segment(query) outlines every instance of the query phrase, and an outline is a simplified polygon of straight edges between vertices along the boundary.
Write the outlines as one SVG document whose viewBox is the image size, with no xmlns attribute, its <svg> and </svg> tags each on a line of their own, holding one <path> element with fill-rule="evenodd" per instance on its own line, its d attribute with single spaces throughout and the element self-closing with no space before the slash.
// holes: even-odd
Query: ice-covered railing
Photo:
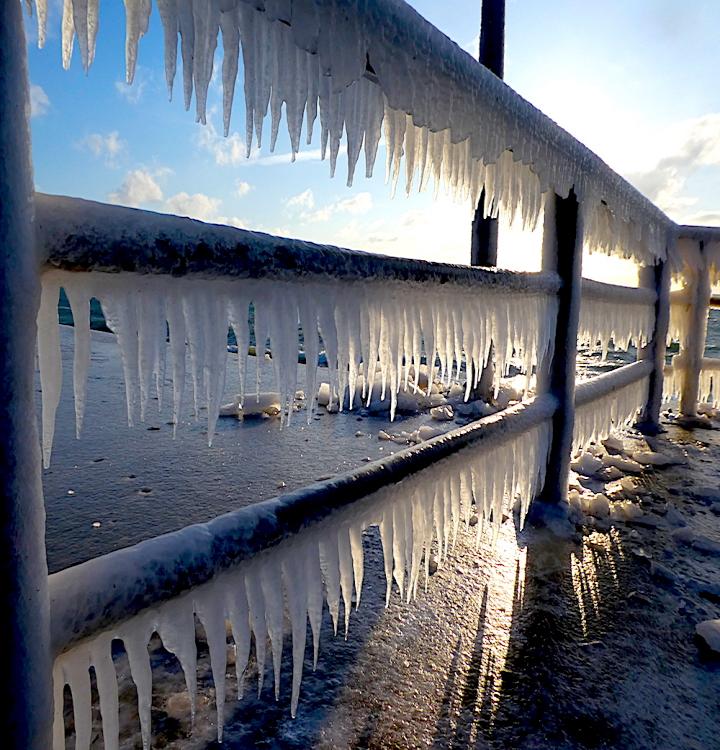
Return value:
<svg viewBox="0 0 720 750">
<path fill-rule="evenodd" d="M 608 437 L 614 429 L 620 429 L 634 422 L 640 409 L 644 407 L 648 393 L 648 378 L 653 369 L 653 362 L 649 360 L 642 360 L 577 384 L 575 396 L 575 424 L 573 442 L 573 452 L 581 450 L 592 442 L 598 442 Z"/>
<path fill-rule="evenodd" d="M 38 321 L 38 345 L 43 404 L 43 445 L 45 464 L 49 462 L 62 375 L 56 307 L 61 286 L 66 290 L 75 321 L 74 380 L 77 433 L 82 425 L 89 360 L 89 305 L 92 297 L 101 302 L 109 328 L 116 333 L 122 356 L 129 423 L 144 419 L 153 393 L 161 406 L 166 372 L 173 377 L 172 419 L 179 422 L 186 375 L 192 380 L 195 415 L 200 407 L 207 407 L 210 442 L 224 393 L 228 326 L 233 329 L 238 345 L 241 403 L 259 391 L 259 356 L 250 372 L 246 372 L 250 303 L 254 309 L 254 335 L 260 347 L 270 339 L 274 373 L 283 411 L 290 417 L 298 384 L 298 325 L 302 328 L 307 366 L 305 386 L 309 419 L 317 391 L 317 365 L 321 337 L 326 356 L 331 387 L 342 407 L 353 408 L 376 392 L 389 397 L 392 418 L 399 390 L 417 389 L 421 360 L 428 363 L 431 383 L 437 360 L 443 381 L 466 374 L 466 398 L 479 380 L 493 341 L 499 379 L 512 356 L 520 357 L 527 377 L 547 359 L 555 327 L 557 278 L 554 274 L 523 274 L 402 260 L 348 251 L 179 218 L 65 198 L 38 196 L 38 237 L 47 266 Z"/>
<path fill-rule="evenodd" d="M 253 634 L 261 692 L 269 637 L 276 691 L 278 697 L 285 602 L 292 636 L 292 715 L 297 708 L 309 620 L 313 639 L 313 664 L 317 663 L 321 620 L 326 602 L 336 633 L 342 604 L 342 622 L 347 633 L 352 597 L 359 606 L 364 575 L 363 531 L 377 525 L 382 543 L 388 603 L 394 583 L 407 602 L 416 595 L 423 571 L 426 585 L 431 552 L 442 562 L 452 548 L 463 520 L 467 529 L 471 512 L 479 517 L 477 540 L 484 528 L 495 529 L 516 502 L 521 524 L 529 502 L 543 482 L 556 400 L 547 394 L 345 475 L 136 545 L 50 576 L 55 697 L 54 748 L 65 748 L 62 692 L 65 684 L 71 685 L 77 748 L 89 747 L 91 720 L 89 668 L 94 667 L 102 717 L 104 746 L 118 748 L 118 687 L 111 651 L 112 639 L 123 640 L 137 692 L 144 748 L 150 747 L 152 676 L 147 648 L 151 634 L 158 632 L 166 649 L 176 655 L 184 672 L 193 711 L 196 689 L 195 617 L 202 622 L 208 641 L 217 704 L 218 736 L 221 740 L 226 693 L 227 621 L 231 625 L 237 680 L 232 691 L 239 696 Z"/>
<path fill-rule="evenodd" d="M 322 153 L 328 153 L 333 172 L 344 132 L 346 136 L 349 183 L 362 147 L 365 151 L 366 173 L 371 175 L 382 130 L 385 134 L 388 176 L 395 185 L 401 179 L 407 188 L 433 180 L 475 203 L 484 188 L 486 211 L 494 214 L 500 207 L 510 215 L 519 214 L 526 225 L 534 225 L 542 206 L 541 194 L 551 190 L 565 198 L 573 188 L 583 207 L 587 244 L 596 250 L 649 263 L 665 257 L 668 233 L 675 227 L 664 214 L 584 146 L 491 73 L 401 0 L 229 0 L 194 3 L 159 0 L 157 4 L 165 34 L 165 71 L 170 92 L 176 76 L 178 43 L 182 57 L 183 93 L 188 109 L 194 89 L 197 119 L 205 123 L 207 95 L 220 34 L 223 48 L 222 71 L 225 133 L 229 131 L 240 52 L 243 62 L 247 148 L 251 149 L 254 136 L 260 144 L 264 122 L 269 110 L 271 148 L 276 139 L 284 106 L 293 153 L 298 151 L 304 121 L 309 141 L 319 113 Z M 64 5 L 62 28 L 63 65 L 69 66 L 75 37 L 85 69 L 93 62 L 99 15 L 99 1 L 67 0 Z M 133 81 L 140 37 L 147 31 L 152 5 L 151 0 L 126 0 L 126 66 L 128 83 Z M 48 0 L 36 0 L 40 47 L 44 44 Z"/>
<path fill-rule="evenodd" d="M 672 257 L 673 278 L 678 287 L 670 296 L 670 322 L 667 341 L 678 341 L 681 350 L 665 369 L 664 398 L 668 400 L 679 397 L 681 415 L 692 421 L 696 416 L 698 403 L 710 401 L 714 406 L 718 397 L 718 383 L 717 362 L 704 358 L 709 310 L 713 303 L 713 290 L 720 282 L 720 228 L 689 226 L 678 227 L 679 236 L 676 251 Z"/>
<path fill-rule="evenodd" d="M 604 359 L 607 354 L 611 339 L 617 349 L 627 349 L 632 342 L 639 348 L 647 343 L 652 337 L 655 324 L 655 311 L 654 306 L 657 299 L 657 292 L 651 289 L 626 287 L 607 284 L 583 278 L 578 341 L 593 348 L 600 342 Z"/>
</svg>

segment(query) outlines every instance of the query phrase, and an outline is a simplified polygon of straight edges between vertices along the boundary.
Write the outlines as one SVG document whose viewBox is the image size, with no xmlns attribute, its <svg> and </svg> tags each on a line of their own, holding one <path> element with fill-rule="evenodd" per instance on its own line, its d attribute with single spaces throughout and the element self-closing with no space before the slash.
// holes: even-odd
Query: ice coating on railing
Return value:
<svg viewBox="0 0 720 750">
<path fill-rule="evenodd" d="M 50 271 L 43 275 L 43 301 L 38 318 L 38 344 L 43 401 L 43 452 L 48 466 L 62 375 L 56 305 L 60 286 L 66 289 L 81 330 L 76 333 L 74 384 L 78 433 L 81 427 L 88 362 L 88 330 L 84 327 L 92 297 L 101 302 L 109 328 L 116 333 L 122 359 L 129 424 L 145 419 L 153 393 L 162 408 L 164 377 L 173 376 L 172 415 L 176 424 L 181 417 L 181 399 L 188 371 L 192 382 L 195 416 L 203 406 L 207 408 L 208 439 L 211 444 L 225 385 L 228 326 L 233 328 L 238 343 L 240 374 L 240 405 L 258 398 L 257 378 L 247 376 L 246 355 L 249 338 L 249 304 L 253 304 L 257 347 L 256 368 L 264 364 L 263 352 L 268 339 L 284 419 L 291 419 L 298 382 L 299 324 L 305 340 L 307 417 L 311 418 L 316 389 L 319 336 L 324 344 L 332 393 L 342 408 L 360 407 L 354 395 L 369 403 L 374 387 L 390 397 L 390 414 L 393 419 L 400 388 L 417 389 L 421 358 L 428 361 L 430 383 L 435 373 L 448 384 L 453 377 L 466 377 L 466 398 L 477 383 L 488 358 L 490 343 L 494 341 L 498 384 L 512 356 L 520 358 L 527 377 L 546 360 L 553 335 L 557 305 L 555 296 L 446 283 L 442 285 L 332 280 L 287 282 L 264 279 L 213 280 L 132 274 L 77 273 Z"/>
<path fill-rule="evenodd" d="M 583 280 L 583 291 L 581 303 L 578 337 L 579 343 L 594 348 L 600 342 L 604 359 L 607 355 L 609 343 L 612 340 L 616 349 L 628 349 L 631 343 L 639 348 L 649 342 L 653 334 L 655 322 L 655 292 L 649 289 L 625 288 Z"/>
<path fill-rule="evenodd" d="M 702 361 L 702 365 L 699 375 L 698 402 L 710 405 L 716 409 L 720 404 L 720 359 L 704 357 Z M 663 398 L 666 402 L 680 398 L 685 386 L 685 381 L 687 377 L 687 359 L 682 353 L 673 357 L 671 363 L 664 368 Z"/>
<path fill-rule="evenodd" d="M 634 382 L 615 389 L 608 393 L 576 407 L 573 441 L 573 453 L 584 449 L 592 442 L 596 443 L 607 438 L 613 431 L 633 423 L 639 411 L 646 403 L 648 391 L 648 378 L 644 377 Z"/>
<path fill-rule="evenodd" d="M 176 72 L 179 41 L 183 66 L 183 89 L 186 108 L 195 90 L 197 120 L 205 123 L 207 94 L 220 33 L 222 37 L 223 124 L 228 134 L 240 53 L 243 58 L 247 148 L 262 140 L 264 120 L 270 116 L 270 146 L 274 145 L 283 108 L 294 155 L 298 150 L 304 120 L 309 140 L 319 113 L 322 154 L 328 154 L 333 173 L 342 137 L 346 135 L 349 184 L 362 147 L 365 151 L 366 174 L 371 174 L 384 121 L 389 175 L 394 185 L 402 178 L 408 191 L 413 184 L 442 183 L 460 197 L 476 200 L 484 186 L 487 194 L 486 209 L 493 214 L 499 207 L 533 226 L 540 210 L 541 194 L 552 189 L 564 198 L 572 187 L 585 207 L 586 242 L 594 249 L 650 263 L 665 256 L 670 222 L 664 215 L 590 151 L 489 72 L 401 0 L 370 3 L 342 0 L 306 0 L 294 2 L 251 0 L 212 0 L 202 3 L 185 0 L 157 0 L 165 39 L 165 76 L 171 93 Z M 63 65 L 69 67 L 74 37 L 78 37 L 83 65 L 87 68 L 93 59 L 97 24 L 97 0 L 65 0 L 62 25 Z M 126 0 L 126 79 L 132 83 L 140 39 L 147 29 L 152 0 Z M 37 0 L 41 47 L 45 38 L 46 0 Z"/>
<path fill-rule="evenodd" d="M 112 639 L 122 640 L 129 657 L 132 678 L 136 685 L 144 749 L 151 746 L 150 710 L 153 678 L 147 648 L 151 635 L 158 632 L 166 649 L 177 656 L 185 674 L 192 708 L 195 704 L 196 674 L 195 616 L 202 622 L 206 633 L 217 700 L 218 738 L 222 739 L 227 649 L 234 648 L 237 681 L 231 681 L 229 693 L 240 700 L 250 649 L 250 631 L 254 634 L 260 692 L 263 686 L 266 641 L 269 636 L 274 666 L 274 690 L 278 696 L 285 614 L 289 620 L 292 643 L 292 684 L 290 708 L 293 717 L 297 711 L 305 657 L 308 620 L 311 626 L 315 666 L 319 643 L 320 625 L 325 603 L 336 628 L 341 604 L 346 628 L 351 622 L 350 612 L 353 595 L 359 607 L 364 576 L 363 534 L 371 525 L 380 527 L 389 602 L 394 581 L 404 602 L 415 599 L 422 576 L 427 587 L 430 554 L 442 564 L 450 553 L 461 525 L 470 533 L 470 514 L 478 514 L 477 540 L 485 530 L 493 537 L 502 519 L 519 497 L 519 523 L 524 520 L 529 500 L 543 483 L 551 433 L 549 420 L 515 437 L 486 446 L 469 447 L 423 471 L 355 503 L 232 569 L 217 575 L 210 583 L 142 613 L 117 628 L 84 641 L 56 659 L 53 675 L 56 695 L 54 749 L 65 748 L 62 693 L 65 683 L 71 686 L 78 750 L 90 747 L 91 712 L 89 667 L 94 667 L 101 701 L 103 740 L 107 749 L 118 747 L 117 678 L 111 655 Z M 230 624 L 234 643 L 227 643 L 226 621 Z"/>
</svg>

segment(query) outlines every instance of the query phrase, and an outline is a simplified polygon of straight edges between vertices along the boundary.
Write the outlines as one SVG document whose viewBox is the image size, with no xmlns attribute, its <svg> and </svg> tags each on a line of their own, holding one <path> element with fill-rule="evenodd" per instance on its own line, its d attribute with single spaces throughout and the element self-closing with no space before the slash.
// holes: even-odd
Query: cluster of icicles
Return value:
<svg viewBox="0 0 720 750">
<path fill-rule="evenodd" d="M 699 378 L 698 397 L 698 403 L 708 404 L 715 408 L 720 407 L 720 360 L 706 357 L 702 361 L 702 365 Z M 664 368 L 663 397 L 666 402 L 680 398 L 683 392 L 687 375 L 687 359 L 682 353 L 673 357 L 671 363 Z"/>
<path fill-rule="evenodd" d="M 369 401 L 377 384 L 393 418 L 399 389 L 417 389 L 421 359 L 428 359 L 430 383 L 436 372 L 446 384 L 466 370 L 466 398 L 479 380 L 494 342 L 497 380 L 505 373 L 512 354 L 521 358 L 528 385 L 532 371 L 548 357 L 558 306 L 554 295 L 486 289 L 449 283 L 439 286 L 385 282 L 238 280 L 177 279 L 158 276 L 50 271 L 43 275 L 41 303 L 38 318 L 38 353 L 42 394 L 42 428 L 44 464 L 49 465 L 62 377 L 57 305 L 60 287 L 66 291 L 74 319 L 74 387 L 77 435 L 82 427 L 90 353 L 89 305 L 92 298 L 100 300 L 109 328 L 116 334 L 123 365 L 129 425 L 144 418 L 155 393 L 162 409 L 165 375 L 172 377 L 172 420 L 177 425 L 182 417 L 182 400 L 188 369 L 192 384 L 194 415 L 206 406 L 208 415 L 208 438 L 211 443 L 225 388 L 228 327 L 233 329 L 237 341 L 241 404 L 258 392 L 264 345 L 270 339 L 272 364 L 283 413 L 290 419 L 297 389 L 299 340 L 298 325 L 302 329 L 307 366 L 305 388 L 309 420 L 317 392 L 317 365 L 322 337 L 331 389 L 341 408 L 357 408 L 356 391 Z M 245 372 L 250 336 L 249 305 L 254 307 L 254 334 L 258 346 L 254 372 Z"/>
<path fill-rule="evenodd" d="M 573 453 L 584 449 L 593 442 L 597 443 L 609 437 L 611 433 L 633 423 L 641 406 L 646 403 L 649 385 L 649 381 L 647 377 L 617 389 L 606 395 L 591 401 L 576 408 L 573 441 Z"/>
<path fill-rule="evenodd" d="M 541 207 L 541 194 L 551 190 L 566 197 L 572 187 L 585 207 L 586 241 L 594 249 L 648 263 L 665 256 L 669 223 L 664 216 L 590 152 L 420 18 L 405 2 L 394 0 L 373 4 L 340 0 L 157 0 L 165 41 L 165 74 L 170 93 L 176 76 L 178 43 L 181 51 L 184 101 L 189 109 L 194 89 L 197 120 L 205 124 L 208 89 L 221 34 L 224 131 L 228 134 L 240 57 L 242 52 L 246 117 L 245 138 L 249 155 L 254 137 L 260 146 L 264 121 L 270 111 L 272 149 L 278 134 L 283 106 L 294 156 L 299 149 L 304 120 L 309 143 L 316 118 L 320 116 L 322 153 L 329 153 L 333 173 L 344 132 L 348 159 L 348 180 L 351 184 L 357 160 L 364 145 L 367 176 L 371 175 L 384 119 L 389 175 L 396 184 L 404 155 L 407 190 L 415 178 L 421 187 L 432 176 L 459 197 L 476 201 L 484 187 L 486 212 L 494 215 L 501 206 L 511 218 L 519 214 L 526 226 L 534 226 Z M 64 0 L 62 28 L 63 65 L 69 67 L 75 37 L 86 70 L 93 61 L 98 24 L 98 0 Z M 133 82 L 140 39 L 149 28 L 152 0 L 126 0 L 126 81 Z M 44 45 L 48 0 L 35 0 L 39 22 L 39 44 Z"/>
<path fill-rule="evenodd" d="M 627 349 L 632 343 L 639 348 L 647 343 L 652 338 L 655 322 L 655 314 L 654 305 L 650 304 L 619 303 L 615 301 L 587 298 L 583 296 L 581 304 L 578 337 L 579 344 L 594 348 L 599 341 L 601 345 L 603 360 L 607 355 L 610 341 L 612 340 L 616 349 Z"/>
<path fill-rule="evenodd" d="M 66 747 L 62 697 L 64 685 L 71 685 L 77 750 L 88 750 L 91 736 L 91 688 L 89 668 L 94 667 L 106 750 L 118 748 L 118 683 L 111 652 L 113 638 L 123 641 L 137 692 L 143 747 L 150 748 L 152 675 L 147 647 L 153 632 L 159 635 L 165 648 L 176 656 L 184 672 L 194 718 L 197 688 L 197 651 L 195 639 L 195 616 L 200 620 L 206 633 L 216 697 L 218 739 L 222 741 L 228 644 L 226 620 L 231 628 L 237 678 L 236 695 L 240 699 L 253 636 L 259 677 L 258 692 L 262 692 L 268 637 L 273 664 L 275 697 L 279 696 L 286 602 L 292 637 L 292 716 L 296 713 L 305 657 L 308 620 L 313 638 L 313 669 L 317 665 L 323 609 L 327 606 L 336 635 L 342 611 L 346 636 L 350 622 L 351 601 L 360 604 L 364 573 L 363 534 L 371 526 L 379 527 L 386 581 L 386 604 L 390 603 L 394 580 L 401 598 L 408 602 L 416 597 L 422 573 L 427 587 L 431 553 L 442 563 L 455 544 L 461 523 L 469 531 L 471 514 L 478 514 L 477 543 L 486 530 L 495 537 L 504 513 L 509 513 L 515 498 L 520 497 L 520 519 L 524 519 L 529 499 L 543 483 L 552 429 L 549 420 L 513 438 L 500 439 L 489 446 L 470 447 L 420 473 L 388 487 L 292 537 L 183 596 L 146 611 L 118 627 L 82 643 L 57 658 L 54 668 L 55 705 L 54 750 Z"/>
</svg>

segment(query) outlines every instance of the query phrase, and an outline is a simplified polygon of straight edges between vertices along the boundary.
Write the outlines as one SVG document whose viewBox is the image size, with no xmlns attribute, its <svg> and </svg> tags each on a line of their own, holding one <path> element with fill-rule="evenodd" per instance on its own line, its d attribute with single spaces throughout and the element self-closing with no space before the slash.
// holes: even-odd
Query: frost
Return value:
<svg viewBox="0 0 720 750">
<path fill-rule="evenodd" d="M 74 273 L 52 271 L 43 275 L 43 300 L 38 318 L 38 346 L 43 399 L 43 451 L 48 464 L 62 376 L 56 306 L 60 286 L 66 289 L 81 330 L 76 331 L 75 378 L 77 432 L 81 428 L 88 359 L 86 320 L 92 296 L 100 300 L 110 329 L 116 334 L 122 358 L 129 425 L 146 418 L 154 393 L 162 407 L 165 376 L 173 376 L 172 413 L 176 424 L 181 417 L 181 401 L 187 369 L 192 382 L 194 414 L 207 407 L 209 443 L 223 402 L 227 357 L 227 330 L 233 328 L 238 342 L 241 390 L 233 404 L 224 404 L 223 413 L 251 414 L 266 410 L 267 396 L 258 392 L 258 377 L 247 378 L 245 353 L 249 339 L 249 304 L 255 306 L 254 330 L 259 350 L 270 339 L 278 409 L 283 420 L 291 420 L 298 383 L 299 323 L 303 330 L 307 359 L 305 393 L 314 394 L 320 337 L 326 351 L 331 398 L 342 409 L 371 403 L 380 389 L 380 402 L 389 396 L 391 419 L 403 394 L 418 391 L 421 372 L 431 384 L 436 375 L 445 383 L 466 373 L 465 400 L 479 379 L 493 341 L 495 345 L 497 388 L 512 356 L 520 359 L 528 383 L 533 370 L 547 359 L 556 317 L 555 295 L 487 288 L 478 293 L 477 287 L 452 282 L 441 285 L 370 281 L 309 281 L 173 279 L 169 277 L 132 274 Z M 314 407 L 314 399 L 306 399 L 308 421 Z M 263 357 L 255 357 L 257 371 Z"/>
<path fill-rule="evenodd" d="M 171 94 L 176 73 L 178 40 L 182 51 L 184 104 L 189 108 L 194 89 L 197 121 L 205 123 L 207 91 L 213 72 L 218 36 L 222 35 L 223 124 L 226 135 L 229 131 L 240 53 L 243 59 L 247 149 L 262 143 L 265 120 L 270 118 L 270 145 L 273 149 L 284 110 L 293 156 L 299 151 L 303 123 L 310 142 L 316 118 L 320 118 L 320 144 L 334 174 L 343 136 L 346 141 L 348 185 L 352 183 L 358 159 L 364 148 L 366 176 L 372 173 L 382 132 L 385 136 L 388 177 L 394 188 L 402 181 L 406 190 L 433 182 L 474 205 L 484 188 L 486 211 L 495 215 L 499 209 L 533 227 L 542 208 L 542 194 L 552 190 L 564 198 L 573 187 L 585 210 L 586 242 L 591 249 L 651 264 L 657 258 L 665 258 L 668 234 L 674 226 L 663 214 L 591 152 L 474 60 L 400 0 L 349 4 L 344 0 L 310 0 L 288 3 L 253 0 L 157 0 L 165 39 L 165 77 Z M 86 69 L 94 59 L 98 0 L 65 0 L 62 25 L 63 65 L 69 66 L 75 37 Z M 126 0 L 126 80 L 132 82 L 137 61 L 139 40 L 147 32 L 152 0 Z M 46 0 L 37 0 L 40 43 L 45 39 Z"/>
<path fill-rule="evenodd" d="M 477 540 L 486 529 L 494 539 L 504 514 L 510 514 L 516 496 L 520 498 L 520 524 L 525 517 L 529 500 L 543 483 L 551 433 L 549 420 L 515 437 L 486 446 L 469 447 L 423 471 L 355 503 L 248 560 L 185 595 L 145 611 L 118 627 L 79 644 L 56 659 L 53 675 L 56 696 L 54 750 L 65 747 L 61 693 L 66 683 L 72 692 L 78 748 L 89 748 L 91 721 L 89 666 L 95 669 L 100 697 L 105 748 L 118 748 L 117 681 L 111 655 L 112 640 L 123 640 L 136 686 L 144 749 L 151 746 L 150 708 L 152 693 L 152 675 L 147 647 L 153 632 L 161 637 L 164 647 L 177 657 L 184 672 L 193 711 L 197 687 L 196 672 L 195 617 L 202 622 L 207 636 L 217 703 L 218 739 L 222 739 L 227 644 L 226 621 L 230 623 L 234 646 L 238 696 L 242 695 L 242 682 L 250 651 L 250 632 L 254 634 L 260 693 L 263 687 L 266 641 L 270 638 L 277 698 L 286 614 L 292 638 L 292 676 L 291 713 L 294 717 L 298 706 L 309 619 L 313 641 L 313 665 L 317 660 L 323 605 L 326 601 L 333 623 L 337 627 L 342 599 L 343 622 L 348 632 L 352 596 L 359 607 L 364 577 L 363 533 L 371 526 L 379 526 L 389 604 L 394 579 L 402 599 L 409 602 L 416 597 L 422 574 L 427 585 L 431 555 L 444 563 L 463 524 L 470 533 L 470 515 L 478 514 Z"/>
</svg>

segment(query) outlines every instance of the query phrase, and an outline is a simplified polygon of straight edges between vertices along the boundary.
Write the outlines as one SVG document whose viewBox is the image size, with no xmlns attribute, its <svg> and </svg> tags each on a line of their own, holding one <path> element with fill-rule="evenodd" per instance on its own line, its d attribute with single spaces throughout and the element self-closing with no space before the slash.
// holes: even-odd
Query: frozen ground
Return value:
<svg viewBox="0 0 720 750">
<path fill-rule="evenodd" d="M 231 675 L 224 746 L 228 748 L 642 748 L 716 748 L 720 729 L 717 662 L 705 658 L 692 638 L 697 622 L 720 616 L 720 466 L 720 432 L 688 433 L 670 425 L 669 432 L 651 445 L 682 463 L 643 472 L 629 490 L 593 477 L 576 478 L 584 497 L 604 490 L 615 508 L 628 501 L 638 509 L 632 522 L 577 515 L 577 536 L 571 540 L 517 536 L 512 518 L 505 520 L 496 549 L 474 547 L 474 534 L 463 536 L 453 557 L 431 577 L 429 589 L 412 605 L 401 604 L 397 595 L 385 610 L 380 543 L 372 530 L 366 535 L 366 580 L 361 608 L 352 612 L 349 641 L 333 637 L 326 611 L 318 672 L 307 660 L 297 719 L 289 718 L 290 650 L 286 645 L 280 700 L 274 703 L 269 672 L 261 699 L 256 696 L 252 663 L 241 702 Z M 52 567 L 57 568 L 276 493 L 282 480 L 291 488 L 396 448 L 376 439 L 382 420 L 324 415 L 313 426 L 310 441 L 301 419 L 281 434 L 277 422 L 237 423 L 223 419 L 213 449 L 204 446 L 201 423 L 179 431 L 176 443 L 163 419 L 129 430 L 121 427 L 124 402 L 115 349 L 97 338 L 93 357 L 104 361 L 91 371 L 86 436 L 75 443 L 67 378 L 52 467 L 45 478 L 48 513 L 48 547 Z M 152 648 L 154 677 L 153 724 L 156 747 L 215 748 L 212 688 L 206 649 L 200 632 L 200 684 L 203 697 L 194 730 L 189 723 L 183 677 L 176 662 L 156 642 Z M 123 748 L 140 747 L 134 688 L 122 652 L 116 662 L 121 678 L 121 727 Z M 648 447 L 627 437 L 626 453 Z M 428 418 L 418 416 L 393 429 L 407 429 Z M 98 730 L 92 747 L 103 746 Z"/>
</svg>

